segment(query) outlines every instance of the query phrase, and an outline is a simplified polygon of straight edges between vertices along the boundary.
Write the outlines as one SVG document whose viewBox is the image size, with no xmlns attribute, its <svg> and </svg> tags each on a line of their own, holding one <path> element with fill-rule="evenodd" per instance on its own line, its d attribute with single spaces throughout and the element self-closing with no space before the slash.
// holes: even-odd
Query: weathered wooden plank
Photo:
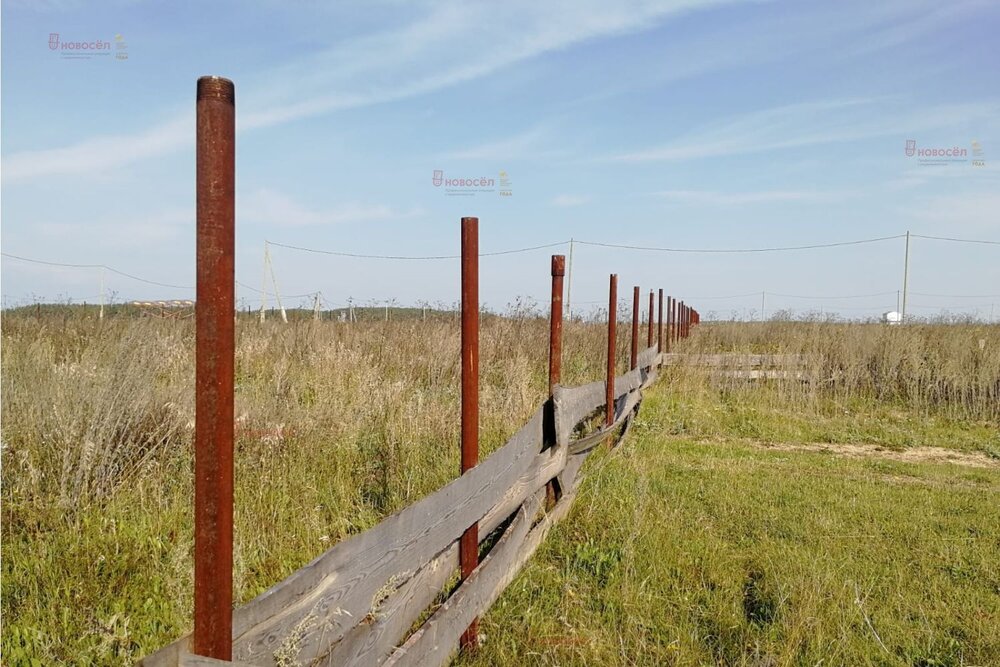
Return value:
<svg viewBox="0 0 1000 667">
<path fill-rule="evenodd" d="M 335 642 L 369 613 L 375 596 L 390 580 L 405 581 L 418 568 L 442 551 L 470 525 L 483 517 L 529 467 L 542 447 L 542 411 L 541 407 L 526 425 L 504 446 L 476 467 L 436 492 L 388 518 L 373 528 L 339 544 L 234 614 L 234 656 L 267 664 L 277 649 L 284 648 L 303 624 L 322 628 L 330 642 Z"/>
<path fill-rule="evenodd" d="M 605 382 L 599 381 L 578 387 L 564 387 L 557 385 L 553 390 L 553 401 L 556 430 L 556 440 L 558 445 L 568 445 L 572 434 L 577 425 L 605 404 Z"/>
<path fill-rule="evenodd" d="M 712 377 L 758 380 L 763 379 L 787 379 L 806 380 L 815 379 L 819 377 L 818 373 L 809 371 L 793 370 L 767 369 L 735 369 L 731 370 L 717 370 L 712 372 Z"/>
<path fill-rule="evenodd" d="M 467 626 L 466 618 L 483 614 L 495 601 L 537 549 L 553 526 L 567 516 L 575 499 L 575 493 L 565 493 L 560 501 L 533 527 L 520 539 L 513 533 L 504 554 L 500 552 L 499 542 L 475 572 L 482 572 L 478 585 L 470 577 L 440 609 L 402 646 L 397 649 L 385 664 L 393 666 L 415 665 L 426 666 L 443 665 L 456 649 L 459 636 Z M 536 511 L 526 501 L 524 509 L 529 521 Z M 540 495 L 533 499 L 535 509 L 541 501 Z M 488 559 L 495 554 L 496 558 L 490 566 Z M 513 522 L 507 533 L 514 529 Z"/>
<path fill-rule="evenodd" d="M 406 631 L 440 591 L 457 567 L 457 546 L 453 545 L 435 559 L 434 567 L 421 569 L 394 592 L 389 593 L 374 617 L 370 616 L 349 631 L 345 637 L 333 647 L 324 663 L 332 666 L 378 664 L 392 652 Z M 522 505 L 528 497 L 535 494 L 564 468 L 566 461 L 566 447 L 555 447 L 544 450 L 497 504 L 479 523 L 479 538 L 484 539 Z M 329 639 L 317 633 L 304 639 L 300 660 L 322 654 L 324 643 L 329 650 Z"/>
<path fill-rule="evenodd" d="M 646 348 L 640 351 L 637 356 L 637 366 L 640 368 L 648 368 L 653 366 L 656 362 L 658 354 L 656 346 L 655 345 Z"/>
<path fill-rule="evenodd" d="M 395 666 L 413 665 L 426 666 L 444 664 L 457 647 L 459 637 L 474 618 L 487 609 L 516 573 L 514 566 L 521 547 L 531 528 L 531 522 L 541 504 L 541 494 L 536 494 L 526 501 L 501 538 L 476 569 L 438 610 L 400 647 L 395 651 L 384 664 Z"/>
<path fill-rule="evenodd" d="M 568 447 L 569 454 L 574 455 L 583 453 L 592 449 L 620 426 L 626 418 L 635 408 L 641 400 L 641 393 L 637 390 L 623 396 L 616 403 L 616 415 L 615 422 L 609 426 L 604 426 L 584 437 L 571 441 Z"/>
<path fill-rule="evenodd" d="M 663 358 L 663 365 L 683 365 L 717 367 L 717 366 L 738 368 L 772 366 L 801 366 L 815 363 L 817 359 L 816 355 L 794 354 L 755 354 L 733 353 L 700 354 L 684 353 L 664 353 Z"/>
<path fill-rule="evenodd" d="M 434 600 L 458 569 L 458 544 L 454 543 L 388 596 L 373 614 L 367 617 L 349 631 L 342 640 L 330 647 L 326 637 L 318 634 L 308 639 L 310 643 L 300 655 L 300 663 L 306 663 L 306 657 L 311 654 L 322 655 L 324 648 L 329 653 L 316 662 L 333 667 L 380 665 L 392 652 L 415 621 Z M 483 530 L 480 534 L 484 537 L 491 531 Z"/>
<path fill-rule="evenodd" d="M 557 444 L 568 444 L 572 433 L 579 423 L 593 414 L 605 404 L 605 382 L 599 381 L 579 387 L 569 388 L 558 386 L 554 388 L 553 400 L 556 428 Z M 615 383 L 616 404 L 624 395 L 642 387 L 649 373 L 640 367 L 616 378 Z"/>
<path fill-rule="evenodd" d="M 178 667 L 255 667 L 248 663 L 221 660 L 213 658 L 192 654 L 185 651 L 178 654 L 179 661 L 174 664 Z"/>
<path fill-rule="evenodd" d="M 422 565 L 442 551 L 470 525 L 479 520 L 498 503 L 534 461 L 542 446 L 542 408 L 502 447 L 476 467 L 431 495 L 389 517 L 375 527 L 338 544 L 284 580 L 234 612 L 234 656 L 238 659 L 266 665 L 275 664 L 274 652 L 288 649 L 305 627 L 322 628 L 329 642 L 335 642 L 369 613 L 375 595 L 390 581 L 405 581 Z M 189 640 L 183 637 L 152 656 L 177 654 L 180 644 Z M 151 662 L 156 667 L 165 663 Z"/>
<path fill-rule="evenodd" d="M 138 664 L 142 667 L 177 667 L 180 661 L 182 654 L 190 652 L 191 648 L 191 635 L 188 634 L 145 657 Z"/>
</svg>

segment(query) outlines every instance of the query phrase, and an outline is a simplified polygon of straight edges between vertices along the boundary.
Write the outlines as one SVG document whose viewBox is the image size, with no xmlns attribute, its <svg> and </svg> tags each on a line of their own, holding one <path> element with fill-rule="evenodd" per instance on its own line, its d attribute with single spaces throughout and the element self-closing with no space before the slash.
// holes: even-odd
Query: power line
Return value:
<svg viewBox="0 0 1000 667">
<path fill-rule="evenodd" d="M 417 261 L 422 260 L 443 260 L 460 259 L 462 255 L 434 255 L 422 256 L 400 255 L 386 255 L 366 254 L 324 250 L 280 243 L 271 241 L 266 241 L 271 245 L 306 252 L 345 257 L 369 259 Z M 527 252 L 569 244 L 569 240 L 534 246 L 479 254 L 480 257 L 484 257 L 506 255 Z"/>
<path fill-rule="evenodd" d="M 820 244 L 794 246 L 733 249 L 678 248 L 629 245 L 576 240 L 573 242 L 587 245 L 621 249 L 679 253 L 755 253 L 802 250 L 847 246 L 864 244 L 904 238 L 905 234 L 866 239 Z"/>
<path fill-rule="evenodd" d="M 865 298 L 892 295 L 896 295 L 897 290 L 883 292 L 853 295 L 838 295 L 834 296 L 818 295 L 797 295 L 769 292 L 765 292 L 765 295 L 789 298 L 810 299 L 846 299 Z"/>
<path fill-rule="evenodd" d="M 10 258 L 30 263 L 51 266 L 74 268 L 103 269 L 116 274 L 144 283 L 162 287 L 177 289 L 194 290 L 193 286 L 183 286 L 164 283 L 143 278 L 114 268 L 103 264 L 75 264 L 54 262 L 34 259 L 3 252 L 0 255 Z"/>
<path fill-rule="evenodd" d="M 911 292 L 909 293 L 916 295 L 943 298 L 1000 298 L 1000 294 L 990 294 L 968 295 L 942 294 Z"/>
<path fill-rule="evenodd" d="M 1000 241 L 956 238 L 952 237 L 945 237 L 925 235 L 915 234 L 911 234 L 912 237 L 933 240 L 952 242 L 976 244 L 995 245 L 1000 245 Z"/>
<path fill-rule="evenodd" d="M 234 280 L 236 284 L 241 287 L 259 294 L 264 294 L 264 291 L 246 284 L 238 280 Z M 316 289 L 316 291 L 300 294 L 282 295 L 287 298 L 299 298 L 315 296 L 320 291 Z M 267 293 L 271 295 L 271 292 Z"/>
</svg>

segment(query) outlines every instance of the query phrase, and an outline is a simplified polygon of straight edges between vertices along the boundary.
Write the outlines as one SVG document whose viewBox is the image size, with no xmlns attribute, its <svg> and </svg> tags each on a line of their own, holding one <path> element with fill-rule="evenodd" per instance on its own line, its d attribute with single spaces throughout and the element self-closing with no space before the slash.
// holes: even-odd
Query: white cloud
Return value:
<svg viewBox="0 0 1000 667">
<path fill-rule="evenodd" d="M 852 141 L 907 132 L 914 133 L 963 124 L 993 125 L 1000 114 L 1000 102 L 942 105 L 913 109 L 893 110 L 884 100 L 862 99 L 858 100 L 836 100 L 795 104 L 756 111 L 712 125 L 660 146 L 612 156 L 610 160 L 620 162 L 682 161 L 701 158 L 750 154 L 783 149 Z"/>
<path fill-rule="evenodd" d="M 429 3 L 419 18 L 401 27 L 370 33 L 342 41 L 335 47 L 285 63 L 238 88 L 240 130 L 267 127 L 310 116 L 404 99 L 438 90 L 488 75 L 505 67 L 594 38 L 626 34 L 651 27 L 670 15 L 719 4 L 727 0 L 672 0 L 608 3 L 601 0 L 546 2 L 524 0 L 499 3 Z M 63 148 L 22 151 L 4 158 L 3 179 L 8 182 L 55 174 L 79 174 L 100 171 L 169 153 L 194 144 L 192 115 L 184 113 L 173 120 L 140 133 L 91 138 Z"/>
<path fill-rule="evenodd" d="M 531 129 L 511 137 L 478 145 L 470 148 L 451 151 L 440 155 L 441 160 L 474 160 L 491 161 L 536 158 L 555 155 L 556 151 L 547 151 L 540 148 L 540 141 L 546 136 L 547 131 L 540 127 Z"/>
<path fill-rule="evenodd" d="M 239 200 L 237 204 L 237 219 L 241 221 L 268 225 L 295 226 L 337 225 L 376 222 L 416 217 L 423 214 L 423 210 L 418 207 L 403 211 L 395 209 L 385 204 L 364 204 L 353 202 L 341 204 L 331 209 L 317 210 L 304 206 L 287 195 L 266 188 L 262 188 Z"/>
</svg>

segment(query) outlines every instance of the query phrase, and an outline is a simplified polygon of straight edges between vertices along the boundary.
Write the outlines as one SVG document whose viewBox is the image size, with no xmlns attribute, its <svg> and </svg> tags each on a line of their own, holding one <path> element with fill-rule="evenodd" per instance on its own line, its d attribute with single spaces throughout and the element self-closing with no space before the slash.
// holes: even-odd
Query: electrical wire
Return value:
<svg viewBox="0 0 1000 667">
<path fill-rule="evenodd" d="M 356 258 L 370 259 L 415 261 L 428 260 L 447 260 L 460 259 L 462 255 L 433 255 L 423 256 L 366 254 L 324 250 L 286 244 L 267 240 L 268 244 L 289 249 L 319 254 Z M 480 253 L 479 257 L 499 256 L 527 252 L 560 246 L 568 244 L 569 240 L 540 245 L 494 252 Z"/>
<path fill-rule="evenodd" d="M 50 266 L 73 268 L 103 269 L 130 279 L 157 286 L 175 289 L 194 290 L 194 286 L 183 286 L 159 282 L 143 278 L 114 268 L 103 264 L 78 264 L 62 263 L 40 260 L 25 257 L 4 252 L 0 252 L 2 256 L 31 263 Z"/>
<path fill-rule="evenodd" d="M 910 234 L 911 237 L 932 240 L 952 242 L 991 245 L 1000 245 L 1000 241 L 956 238 L 916 234 Z"/>
<path fill-rule="evenodd" d="M 593 246 L 623 249 L 678 253 L 756 253 L 803 250 L 857 245 L 884 241 L 896 239 L 905 238 L 905 234 L 841 242 L 795 246 L 731 249 L 679 248 L 630 245 L 574 240 L 574 243 Z"/>
</svg>

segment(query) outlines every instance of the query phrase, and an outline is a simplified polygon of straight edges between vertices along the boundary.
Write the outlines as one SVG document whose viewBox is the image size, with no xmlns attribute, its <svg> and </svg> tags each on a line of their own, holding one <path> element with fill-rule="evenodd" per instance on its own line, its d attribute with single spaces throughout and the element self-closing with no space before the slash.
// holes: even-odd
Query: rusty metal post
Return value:
<svg viewBox="0 0 1000 667">
<path fill-rule="evenodd" d="M 554 386 L 560 382 L 561 368 L 562 321 L 563 305 L 563 285 L 565 273 L 565 255 L 553 255 L 551 259 L 551 275 L 552 281 L 551 290 L 550 331 L 549 362 L 549 394 L 552 395 Z"/>
<path fill-rule="evenodd" d="M 231 660 L 232 626 L 234 377 L 235 249 L 235 95 L 233 82 L 219 77 L 202 77 L 197 81 L 196 112 L 196 350 L 194 630 L 193 653 L 222 660 Z"/>
<path fill-rule="evenodd" d="M 652 347 L 654 339 L 654 291 L 650 289 L 649 296 L 649 300 L 647 328 L 647 348 Z"/>
<path fill-rule="evenodd" d="M 676 298 L 672 297 L 671 299 L 670 322 L 670 333 L 671 349 L 675 348 L 677 341 L 677 324 L 678 304 Z"/>
<path fill-rule="evenodd" d="M 615 413 L 614 405 L 615 393 L 616 351 L 617 309 L 617 274 L 610 274 L 609 299 L 608 330 L 606 397 L 606 425 L 609 426 L 614 423 Z"/>
<path fill-rule="evenodd" d="M 463 217 L 461 221 L 461 338 L 462 357 L 461 396 L 462 411 L 461 422 L 461 472 L 464 473 L 478 464 L 479 389 L 479 366 L 478 233 L 478 217 Z M 463 534 L 460 541 L 460 567 L 462 581 L 466 580 L 478 566 L 478 523 L 474 523 Z M 473 650 L 478 647 L 478 618 L 475 618 L 462 636 L 460 644 L 462 649 Z"/>
<path fill-rule="evenodd" d="M 670 352 L 673 347 L 673 304 L 674 300 L 672 296 L 667 297 L 666 329 L 665 333 L 666 345 L 665 351 Z"/>
<path fill-rule="evenodd" d="M 663 320 L 664 314 L 664 292 L 662 288 L 658 290 L 658 302 L 657 351 L 662 352 L 664 351 L 663 344 L 663 328 L 664 324 Z"/>
<path fill-rule="evenodd" d="M 630 369 L 635 369 L 637 366 L 638 350 L 639 338 L 638 340 L 639 318 L 640 286 L 634 286 L 633 297 L 633 310 L 632 325 L 631 346 Z"/>
<path fill-rule="evenodd" d="M 554 387 L 561 382 L 561 373 L 563 311 L 563 287 L 566 265 L 564 255 L 552 255 L 551 260 L 551 297 L 550 320 L 549 363 L 549 397 L 553 396 Z M 550 480 L 546 486 L 546 501 L 547 507 L 551 508 L 558 500 L 559 493 L 558 484 L 555 480 Z"/>
</svg>

